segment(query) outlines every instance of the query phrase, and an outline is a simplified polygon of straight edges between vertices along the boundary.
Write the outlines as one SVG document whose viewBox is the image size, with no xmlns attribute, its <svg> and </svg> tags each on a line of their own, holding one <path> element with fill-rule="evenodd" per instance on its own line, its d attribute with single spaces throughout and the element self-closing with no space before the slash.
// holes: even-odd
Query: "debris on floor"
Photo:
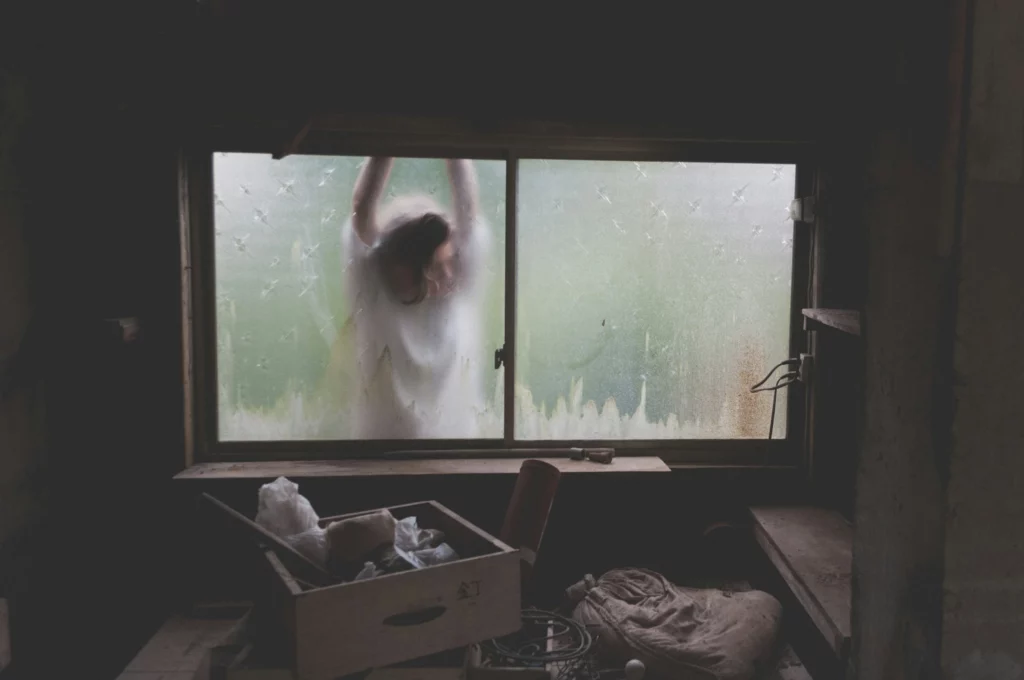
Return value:
<svg viewBox="0 0 1024 680">
<path fill-rule="evenodd" d="M 574 603 L 572 618 L 589 628 L 598 641 L 596 647 L 598 657 L 622 664 L 634 658 L 640 660 L 654 677 L 690 678 L 713 677 L 723 680 L 752 680 L 769 665 L 775 650 L 782 614 L 781 604 L 774 597 L 761 591 L 733 592 L 676 586 L 660 574 L 644 569 L 612 569 L 596 579 L 589 575 L 566 590 L 567 598 Z"/>
<path fill-rule="evenodd" d="M 350 581 L 376 577 L 385 574 L 437 565 L 458 560 L 458 555 L 445 541 L 444 533 L 437 529 L 420 529 L 416 517 L 407 517 L 398 522 L 387 509 L 376 510 L 330 523 L 325 527 L 309 501 L 298 492 L 298 485 L 283 476 L 263 486 L 259 489 L 259 508 L 255 523 L 276 535 L 315 564 L 325 569 L 338 581 Z"/>
</svg>

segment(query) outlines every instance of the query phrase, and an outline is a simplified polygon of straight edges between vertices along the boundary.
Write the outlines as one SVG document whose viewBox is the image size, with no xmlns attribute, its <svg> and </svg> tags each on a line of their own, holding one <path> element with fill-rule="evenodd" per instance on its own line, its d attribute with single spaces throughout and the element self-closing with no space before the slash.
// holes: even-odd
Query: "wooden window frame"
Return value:
<svg viewBox="0 0 1024 680">
<path fill-rule="evenodd" d="M 445 440 L 219 441 L 217 434 L 217 396 L 214 216 L 212 159 L 215 152 L 406 157 L 437 158 L 459 157 L 506 161 L 505 374 L 514 377 L 516 318 L 516 207 L 518 159 L 533 159 L 776 163 L 796 165 L 796 196 L 812 196 L 816 182 L 814 146 L 801 142 L 715 142 L 678 139 L 661 131 L 529 125 L 495 125 L 483 132 L 474 124 L 401 119 L 324 117 L 303 123 L 259 126 L 225 125 L 195 133 L 180 155 L 179 181 L 182 271 L 186 463 L 423 457 L 453 458 L 563 455 L 569 447 L 613 447 L 619 455 L 659 456 L 668 463 L 725 466 L 805 466 L 808 442 L 806 391 L 799 382 L 790 390 L 786 412 L 786 438 L 769 440 L 729 439 L 645 440 L 514 440 L 514 378 L 505 382 L 505 438 Z M 790 357 L 797 357 L 809 347 L 801 313 L 812 298 L 813 228 L 795 220 L 790 311 Z"/>
</svg>

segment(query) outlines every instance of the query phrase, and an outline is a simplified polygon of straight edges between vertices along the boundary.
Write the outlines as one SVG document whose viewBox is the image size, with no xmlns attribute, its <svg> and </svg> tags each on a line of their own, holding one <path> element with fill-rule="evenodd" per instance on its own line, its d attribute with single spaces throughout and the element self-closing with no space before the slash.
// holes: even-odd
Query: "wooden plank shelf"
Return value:
<svg viewBox="0 0 1024 680">
<path fill-rule="evenodd" d="M 802 315 L 812 323 L 812 328 L 819 327 L 828 327 L 855 336 L 861 336 L 861 321 L 860 314 L 857 310 L 813 308 L 806 308 L 802 310 Z"/>
<path fill-rule="evenodd" d="M 751 507 L 755 538 L 811 620 L 833 650 L 840 661 L 844 662 L 849 652 L 851 628 L 852 527 L 838 512 L 810 507 Z"/>
</svg>

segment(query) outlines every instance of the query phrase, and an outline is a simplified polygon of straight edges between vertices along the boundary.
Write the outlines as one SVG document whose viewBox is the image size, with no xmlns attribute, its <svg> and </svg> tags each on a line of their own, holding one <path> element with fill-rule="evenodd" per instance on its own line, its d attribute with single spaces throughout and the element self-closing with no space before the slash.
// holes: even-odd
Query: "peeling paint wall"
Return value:
<svg viewBox="0 0 1024 680">
<path fill-rule="evenodd" d="M 1013 0 L 975 0 L 971 80 L 966 146 L 966 168 L 955 354 L 956 398 L 946 522 L 945 591 L 942 658 L 945 678 L 1024 678 L 1024 388 L 1024 269 L 1021 259 L 1024 248 L 1024 4 Z"/>
</svg>

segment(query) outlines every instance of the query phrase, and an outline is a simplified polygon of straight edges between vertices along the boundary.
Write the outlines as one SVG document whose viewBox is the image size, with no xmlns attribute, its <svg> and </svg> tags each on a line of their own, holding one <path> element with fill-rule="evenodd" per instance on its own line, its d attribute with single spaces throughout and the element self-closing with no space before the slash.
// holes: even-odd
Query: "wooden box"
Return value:
<svg viewBox="0 0 1024 680">
<path fill-rule="evenodd" d="M 277 635 L 285 645 L 285 655 L 300 680 L 331 680 L 340 676 L 409 660 L 514 632 L 520 627 L 521 618 L 519 553 L 436 502 L 429 501 L 388 508 L 397 519 L 416 515 L 419 527 L 443 530 L 446 541 L 461 558 L 455 562 L 320 588 L 300 583 L 270 550 L 263 552 L 271 583 L 264 606 L 279 626 Z M 323 526 L 339 519 L 363 513 L 321 519 Z"/>
</svg>

